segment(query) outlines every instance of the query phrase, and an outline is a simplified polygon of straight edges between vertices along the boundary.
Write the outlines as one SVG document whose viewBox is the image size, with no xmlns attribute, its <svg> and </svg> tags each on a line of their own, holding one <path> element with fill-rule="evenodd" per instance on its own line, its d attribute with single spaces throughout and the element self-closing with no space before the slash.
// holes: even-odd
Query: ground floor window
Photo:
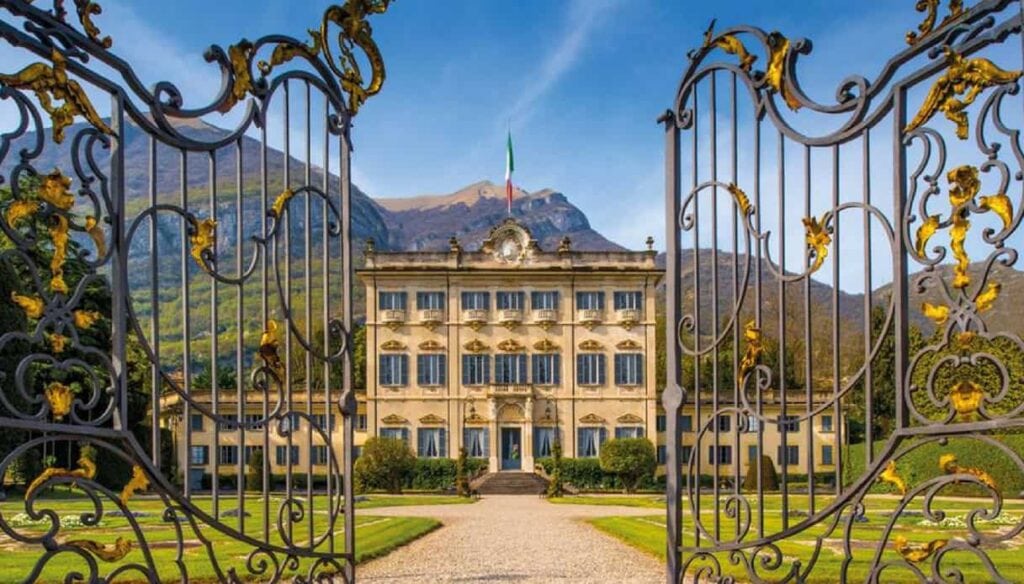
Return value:
<svg viewBox="0 0 1024 584">
<path fill-rule="evenodd" d="M 312 464 L 317 465 L 328 465 L 328 450 L 326 445 L 313 445 L 310 453 L 312 460 Z"/>
<path fill-rule="evenodd" d="M 441 428 L 419 428 L 417 435 L 417 452 L 419 457 L 424 458 L 440 458 L 446 456 L 445 437 L 445 430 Z"/>
<path fill-rule="evenodd" d="M 823 445 L 822 448 L 822 461 L 821 461 L 823 465 L 834 465 L 833 456 L 833 447 L 830 445 Z"/>
<path fill-rule="evenodd" d="M 288 456 L 289 452 L 289 446 L 280 445 L 275 447 L 275 460 L 277 465 L 284 466 L 288 464 L 289 460 Z M 299 448 L 296 444 L 290 447 L 290 462 L 293 467 L 299 464 Z"/>
<path fill-rule="evenodd" d="M 208 446 L 190 446 L 190 464 L 203 465 L 208 463 Z"/>
<path fill-rule="evenodd" d="M 606 430 L 603 428 L 578 428 L 578 457 L 597 457 L 600 451 L 600 447 L 606 439 Z"/>
<path fill-rule="evenodd" d="M 464 446 L 467 452 L 467 456 L 471 458 L 489 458 L 489 429 L 485 428 L 466 428 L 464 431 Z"/>
<path fill-rule="evenodd" d="M 795 465 L 799 465 L 799 446 L 795 445 L 788 445 L 784 448 L 780 445 L 777 452 L 778 458 L 778 463 L 782 466 Z"/>
<path fill-rule="evenodd" d="M 381 438 L 387 438 L 401 440 L 407 444 L 408 444 L 408 430 L 405 428 L 380 428 L 379 433 Z"/>
<path fill-rule="evenodd" d="M 619 426 L 615 428 L 615 438 L 619 439 L 626 438 L 640 438 L 644 437 L 644 430 L 642 426 Z"/>
<path fill-rule="evenodd" d="M 716 464 L 723 465 L 732 463 L 732 446 L 720 446 L 716 449 L 714 445 L 708 447 L 708 459 L 710 464 L 714 465 Z"/>
<path fill-rule="evenodd" d="M 234 445 L 223 445 L 219 447 L 219 464 L 224 465 L 232 465 L 238 463 L 238 447 Z"/>
<path fill-rule="evenodd" d="M 534 427 L 534 456 L 540 458 L 553 456 L 553 449 L 557 436 L 557 430 L 553 427 Z"/>
<path fill-rule="evenodd" d="M 658 445 L 657 448 L 657 464 L 661 465 L 665 464 L 667 460 L 667 445 Z"/>
</svg>

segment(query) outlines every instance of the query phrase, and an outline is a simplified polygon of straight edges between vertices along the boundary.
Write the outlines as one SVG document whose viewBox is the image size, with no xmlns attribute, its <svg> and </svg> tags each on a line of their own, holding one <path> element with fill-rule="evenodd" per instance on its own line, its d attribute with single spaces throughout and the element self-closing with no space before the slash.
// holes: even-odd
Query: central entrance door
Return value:
<svg viewBox="0 0 1024 584">
<path fill-rule="evenodd" d="M 501 428 L 501 470 L 520 470 L 522 466 L 521 428 Z"/>
</svg>

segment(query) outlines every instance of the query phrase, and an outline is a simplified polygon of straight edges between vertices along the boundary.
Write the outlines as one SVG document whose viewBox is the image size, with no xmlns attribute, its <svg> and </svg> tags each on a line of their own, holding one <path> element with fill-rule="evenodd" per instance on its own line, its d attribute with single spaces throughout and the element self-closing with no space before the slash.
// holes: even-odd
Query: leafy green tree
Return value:
<svg viewBox="0 0 1024 584">
<path fill-rule="evenodd" d="M 362 453 L 356 462 L 354 470 L 354 479 L 360 490 L 383 490 L 392 494 L 401 494 L 403 485 L 411 476 L 416 466 L 416 457 L 403 440 L 390 438 L 371 437 L 364 444 Z"/>
<path fill-rule="evenodd" d="M 366 341 L 366 328 L 365 324 L 356 324 L 354 330 L 352 337 L 353 347 L 353 368 L 352 372 L 353 378 L 353 388 L 365 391 L 366 387 L 366 362 L 367 358 Z"/>
<path fill-rule="evenodd" d="M 756 491 L 758 487 L 757 479 L 758 477 L 757 464 L 759 461 L 761 468 L 761 486 L 766 491 L 773 491 L 778 490 L 779 486 L 778 476 L 774 465 L 771 458 L 767 455 L 762 455 L 758 458 L 750 458 L 746 474 L 743 479 L 743 488 L 748 491 Z"/>
<path fill-rule="evenodd" d="M 601 470 L 617 476 L 626 493 L 631 493 L 635 491 L 639 483 L 644 477 L 653 475 L 657 466 L 655 447 L 647 438 L 622 438 L 609 440 L 602 445 L 599 457 Z"/>
<path fill-rule="evenodd" d="M 456 469 L 455 486 L 457 496 L 466 497 L 470 495 L 468 478 L 467 473 L 467 451 L 465 447 L 461 447 L 456 462 Z"/>
<path fill-rule="evenodd" d="M 556 436 L 552 449 L 552 464 L 549 483 L 547 490 L 547 497 L 562 497 L 565 493 L 565 488 L 563 476 L 563 468 L 564 464 L 563 455 L 560 438 Z"/>
<path fill-rule="evenodd" d="M 245 488 L 249 491 L 262 491 L 263 485 L 262 477 L 263 461 L 263 448 L 252 448 L 247 464 L 247 470 L 245 478 Z"/>
<path fill-rule="evenodd" d="M 230 388 L 235 388 L 237 383 L 235 371 L 233 367 L 220 365 L 217 369 L 217 385 L 219 389 Z M 208 363 L 200 373 L 195 376 L 192 381 L 192 386 L 197 389 L 207 390 L 212 389 L 212 368 Z"/>
</svg>

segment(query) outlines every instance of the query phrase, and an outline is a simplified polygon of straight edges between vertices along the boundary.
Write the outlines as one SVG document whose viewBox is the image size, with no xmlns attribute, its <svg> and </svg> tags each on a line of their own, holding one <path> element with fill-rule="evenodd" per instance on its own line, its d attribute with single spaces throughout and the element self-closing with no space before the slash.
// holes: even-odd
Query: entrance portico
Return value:
<svg viewBox="0 0 1024 584">
<path fill-rule="evenodd" d="M 533 405 L 532 388 L 525 386 L 494 386 L 500 390 L 490 392 L 488 400 L 492 415 L 493 425 L 490 433 L 492 442 L 490 451 L 489 468 L 490 472 L 507 471 L 533 471 L 534 461 L 532 446 L 533 420 Z"/>
</svg>

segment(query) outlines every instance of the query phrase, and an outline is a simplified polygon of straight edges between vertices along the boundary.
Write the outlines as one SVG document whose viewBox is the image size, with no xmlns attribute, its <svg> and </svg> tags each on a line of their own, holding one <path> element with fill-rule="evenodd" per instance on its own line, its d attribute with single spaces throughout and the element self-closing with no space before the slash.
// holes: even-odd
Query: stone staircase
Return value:
<svg viewBox="0 0 1024 584">
<path fill-rule="evenodd" d="M 482 495 L 539 495 L 546 492 L 548 482 L 543 478 L 533 473 L 525 472 L 498 472 L 486 474 L 472 483 L 470 487 Z"/>
</svg>

